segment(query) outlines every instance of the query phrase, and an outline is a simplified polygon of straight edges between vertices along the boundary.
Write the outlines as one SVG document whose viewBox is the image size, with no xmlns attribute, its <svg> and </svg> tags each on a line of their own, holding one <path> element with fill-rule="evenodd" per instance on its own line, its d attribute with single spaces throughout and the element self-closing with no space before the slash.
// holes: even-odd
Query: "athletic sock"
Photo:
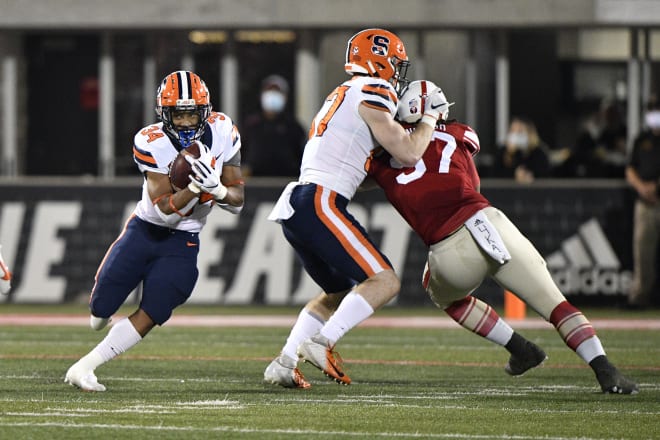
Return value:
<svg viewBox="0 0 660 440">
<path fill-rule="evenodd" d="M 298 357 L 296 350 L 302 341 L 318 333 L 325 323 L 322 318 L 312 313 L 305 309 L 303 309 L 299 314 L 297 319 L 292 329 L 282 350 L 282 354 L 292 359 L 297 363 Z"/>
<path fill-rule="evenodd" d="M 107 362 L 117 356 L 126 351 L 141 341 L 141 337 L 128 318 L 124 318 L 112 326 L 105 338 L 89 353 L 78 361 L 88 369 L 93 370 L 102 364 Z"/>
<path fill-rule="evenodd" d="M 351 329 L 366 319 L 374 313 L 373 307 L 360 295 L 353 291 L 344 298 L 335 312 L 332 316 L 326 323 L 320 331 L 320 334 L 328 339 L 332 346 Z"/>
<path fill-rule="evenodd" d="M 444 309 L 449 316 L 466 329 L 479 335 L 499 345 L 503 346 L 510 340 L 514 330 L 503 320 L 500 317 L 493 308 L 484 302 L 470 295 L 453 302 Z"/>
<path fill-rule="evenodd" d="M 605 354 L 603 347 L 592 325 L 582 313 L 576 308 L 566 301 L 564 301 L 555 307 L 552 312 L 549 320 L 555 327 L 562 337 L 566 344 L 578 354 L 586 363 L 590 363 L 594 358 Z"/>
<path fill-rule="evenodd" d="M 605 357 L 605 352 L 600 340 L 599 340 L 598 336 L 592 336 L 592 337 L 584 341 L 576 348 L 576 352 L 585 362 L 589 364 L 595 359 L 600 356 Z"/>
</svg>

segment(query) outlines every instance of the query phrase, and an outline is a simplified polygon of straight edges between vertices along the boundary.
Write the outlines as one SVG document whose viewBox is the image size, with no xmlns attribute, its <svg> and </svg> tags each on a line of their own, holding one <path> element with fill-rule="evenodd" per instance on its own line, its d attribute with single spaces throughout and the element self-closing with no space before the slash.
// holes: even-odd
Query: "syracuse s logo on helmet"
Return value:
<svg viewBox="0 0 660 440">
<path fill-rule="evenodd" d="M 389 38 L 381 35 L 375 35 L 373 39 L 373 44 L 371 48 L 373 54 L 380 56 L 386 56 L 389 50 L 389 46 L 390 42 Z"/>
</svg>

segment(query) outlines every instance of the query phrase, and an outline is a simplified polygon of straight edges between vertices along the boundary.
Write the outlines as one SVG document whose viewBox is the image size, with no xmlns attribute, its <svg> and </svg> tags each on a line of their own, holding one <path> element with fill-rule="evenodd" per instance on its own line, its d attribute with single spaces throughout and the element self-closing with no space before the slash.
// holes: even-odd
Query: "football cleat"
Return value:
<svg viewBox="0 0 660 440">
<path fill-rule="evenodd" d="M 547 358 L 546 353 L 539 347 L 530 341 L 526 341 L 526 352 L 521 355 L 514 355 L 512 354 L 504 369 L 510 376 L 518 376 L 522 375 L 527 371 L 532 368 L 542 365 Z"/>
<path fill-rule="evenodd" d="M 112 322 L 112 318 L 103 318 L 97 317 L 93 315 L 90 315 L 90 327 L 94 330 L 98 331 L 103 329 L 104 328 L 111 322 Z"/>
<path fill-rule="evenodd" d="M 618 394 L 637 394 L 639 391 L 637 384 L 623 376 L 613 365 L 611 368 L 600 370 L 595 372 L 603 393 Z"/>
<path fill-rule="evenodd" d="M 286 388 L 296 388 L 307 389 L 311 387 L 311 385 L 296 366 L 296 361 L 286 356 L 281 354 L 270 363 L 264 372 L 264 381 L 272 384 L 279 385 Z"/>
<path fill-rule="evenodd" d="M 64 382 L 77 387 L 84 391 L 97 392 L 101 392 L 106 391 L 106 387 L 98 382 L 97 378 L 94 374 L 93 370 L 87 370 L 81 367 L 78 362 L 70 367 L 65 376 Z"/>
<path fill-rule="evenodd" d="M 338 353 L 333 350 L 334 346 L 331 346 L 328 339 L 318 333 L 317 335 L 307 339 L 301 343 L 296 351 L 303 361 L 307 362 L 319 369 L 327 376 L 339 384 L 348 385 L 351 383 L 351 379 L 343 372 L 343 361 Z"/>
</svg>

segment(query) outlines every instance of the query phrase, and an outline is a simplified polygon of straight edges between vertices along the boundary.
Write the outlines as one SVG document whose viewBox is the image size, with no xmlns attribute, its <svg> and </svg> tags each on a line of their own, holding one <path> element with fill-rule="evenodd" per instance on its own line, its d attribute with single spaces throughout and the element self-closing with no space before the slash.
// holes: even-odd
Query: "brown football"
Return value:
<svg viewBox="0 0 660 440">
<path fill-rule="evenodd" d="M 193 143 L 188 147 L 182 150 L 181 151 L 172 162 L 169 167 L 169 178 L 172 186 L 175 191 L 178 191 L 186 187 L 190 181 L 189 176 L 192 172 L 191 166 L 185 158 L 184 155 L 190 155 L 196 158 L 200 158 L 200 151 L 197 143 Z"/>
</svg>

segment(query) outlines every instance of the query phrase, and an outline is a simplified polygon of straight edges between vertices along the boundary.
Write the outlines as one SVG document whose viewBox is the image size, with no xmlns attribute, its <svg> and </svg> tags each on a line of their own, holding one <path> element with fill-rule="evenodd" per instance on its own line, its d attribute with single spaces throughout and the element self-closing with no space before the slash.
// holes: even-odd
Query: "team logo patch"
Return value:
<svg viewBox="0 0 660 440">
<path fill-rule="evenodd" d="M 408 102 L 408 103 L 410 114 L 414 114 L 418 113 L 419 104 L 419 100 L 416 98 L 412 99 Z"/>
</svg>

